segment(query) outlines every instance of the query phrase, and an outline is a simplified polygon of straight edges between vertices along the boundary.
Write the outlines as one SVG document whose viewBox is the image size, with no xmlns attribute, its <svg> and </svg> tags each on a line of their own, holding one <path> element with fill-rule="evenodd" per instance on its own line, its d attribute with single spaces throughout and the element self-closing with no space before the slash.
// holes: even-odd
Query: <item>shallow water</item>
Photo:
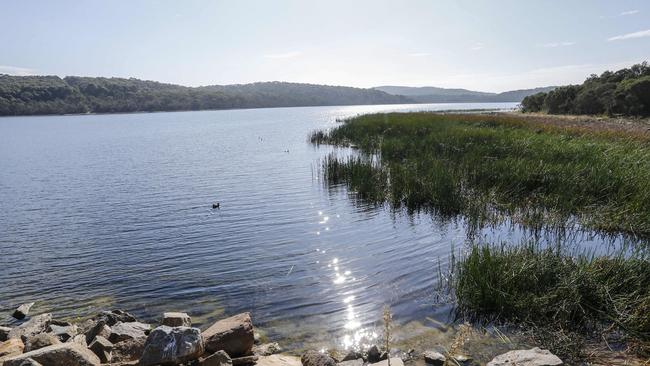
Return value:
<svg viewBox="0 0 650 366">
<path fill-rule="evenodd" d="M 442 222 L 426 215 L 409 216 L 353 201 L 343 187 L 325 187 L 319 176 L 320 160 L 334 148 L 313 146 L 306 140 L 310 131 L 334 126 L 336 119 L 367 112 L 493 108 L 512 108 L 514 103 L 496 104 L 463 104 L 289 108 L 144 114 L 0 118 L 0 323 L 22 302 L 37 301 L 34 312 L 51 310 L 59 317 L 82 317 L 105 308 L 124 308 L 145 319 L 156 320 L 163 311 L 186 310 L 199 325 L 239 311 L 251 311 L 256 324 L 268 329 L 268 337 L 289 340 L 284 344 L 295 348 L 315 344 L 334 347 L 354 346 L 373 341 L 383 305 L 390 305 L 398 324 L 449 324 L 451 307 L 437 297 L 438 263 L 447 264 L 452 246 L 460 248 L 468 235 L 462 221 Z M 527 235 L 523 230 L 504 225 L 478 233 L 488 240 L 518 240 Z M 585 234 L 571 240 L 597 246 L 603 239 Z M 210 208 L 215 200 L 222 204 L 219 210 Z"/>
</svg>

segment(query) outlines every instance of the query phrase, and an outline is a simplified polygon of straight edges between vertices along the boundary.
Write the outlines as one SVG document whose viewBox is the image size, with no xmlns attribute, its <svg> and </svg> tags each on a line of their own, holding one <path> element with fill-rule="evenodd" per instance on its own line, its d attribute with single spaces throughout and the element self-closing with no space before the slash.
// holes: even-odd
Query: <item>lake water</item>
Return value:
<svg viewBox="0 0 650 366">
<path fill-rule="evenodd" d="M 34 312 L 52 310 L 57 317 L 85 316 L 106 308 L 123 308 L 147 320 L 158 319 L 163 311 L 187 311 L 199 325 L 241 311 L 252 311 L 254 322 L 290 347 L 315 344 L 336 347 L 357 344 L 373 339 L 383 305 L 390 305 L 399 324 L 450 322 L 450 306 L 440 301 L 434 288 L 438 280 L 438 263 L 447 263 L 452 246 L 460 248 L 468 236 L 462 222 L 440 222 L 428 216 L 411 217 L 351 200 L 344 187 L 325 187 L 319 176 L 320 160 L 333 148 L 312 146 L 306 139 L 311 131 L 336 125 L 336 119 L 367 112 L 491 108 L 513 108 L 514 103 L 285 108 L 144 114 L 0 118 L 0 322 L 21 302 L 37 301 Z M 517 240 L 523 236 L 522 230 L 502 227 L 481 234 L 495 240 Z M 220 209 L 211 209 L 214 201 L 220 202 Z M 590 242 L 598 239 L 587 237 L 578 240 Z"/>
</svg>

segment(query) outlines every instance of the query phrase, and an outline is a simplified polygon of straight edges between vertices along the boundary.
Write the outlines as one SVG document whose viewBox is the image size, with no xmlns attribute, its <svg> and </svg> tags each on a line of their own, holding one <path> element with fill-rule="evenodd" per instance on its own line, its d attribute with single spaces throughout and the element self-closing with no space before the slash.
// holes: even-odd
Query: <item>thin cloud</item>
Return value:
<svg viewBox="0 0 650 366">
<path fill-rule="evenodd" d="M 6 74 L 16 76 L 23 76 L 34 75 L 36 74 L 36 70 L 31 69 L 27 68 L 19 67 L 4 65 L 0 65 L 0 74 Z"/>
<path fill-rule="evenodd" d="M 470 50 L 474 51 L 478 51 L 483 49 L 485 48 L 483 44 L 479 43 L 475 44 L 474 46 L 470 47 Z"/>
<path fill-rule="evenodd" d="M 432 55 L 430 54 L 432 53 L 424 52 L 416 52 L 414 53 L 410 53 L 409 56 L 414 57 L 424 57 Z"/>
<path fill-rule="evenodd" d="M 548 48 L 567 47 L 572 46 L 576 44 L 575 42 L 553 42 L 551 43 L 541 44 L 540 47 Z"/>
<path fill-rule="evenodd" d="M 607 41 L 615 41 L 633 39 L 641 38 L 650 37 L 650 30 L 645 30 L 643 31 L 635 32 L 616 36 L 608 38 Z"/>
<path fill-rule="evenodd" d="M 290 52 L 274 54 L 266 54 L 265 53 L 264 58 L 273 59 L 285 59 L 292 58 L 300 56 L 303 53 L 299 51 L 292 51 Z"/>
<path fill-rule="evenodd" d="M 619 16 L 627 16 L 637 14 L 639 13 L 639 10 L 632 10 L 628 11 L 625 11 L 620 13 Z"/>
</svg>

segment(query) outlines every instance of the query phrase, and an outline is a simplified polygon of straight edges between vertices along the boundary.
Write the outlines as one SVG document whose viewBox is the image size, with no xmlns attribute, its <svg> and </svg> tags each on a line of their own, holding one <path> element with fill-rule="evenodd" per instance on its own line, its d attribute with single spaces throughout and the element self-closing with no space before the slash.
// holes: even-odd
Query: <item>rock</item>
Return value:
<svg viewBox="0 0 650 366">
<path fill-rule="evenodd" d="M 426 363 L 435 366 L 444 366 L 446 359 L 446 357 L 442 354 L 438 352 L 429 350 L 431 351 L 425 351 L 423 355 Z"/>
<path fill-rule="evenodd" d="M 353 350 L 351 350 L 343 357 L 342 362 L 346 361 L 350 361 L 359 359 L 359 358 L 363 359 L 363 354 L 360 352 Z"/>
<path fill-rule="evenodd" d="M 144 347 L 147 337 L 141 337 L 120 342 L 113 345 L 112 356 L 112 363 L 124 363 L 139 360 L 143 353 Z"/>
<path fill-rule="evenodd" d="M 34 304 L 34 302 L 30 302 L 32 303 L 26 303 L 21 305 L 16 309 L 12 315 L 15 319 L 21 320 L 25 318 L 28 314 L 30 309 Z"/>
<path fill-rule="evenodd" d="M 213 353 L 222 349 L 232 357 L 244 356 L 250 354 L 254 341 L 253 326 L 249 313 L 242 313 L 229 318 L 218 321 L 203 332 L 203 337 L 205 344 L 206 351 Z"/>
<path fill-rule="evenodd" d="M 204 366 L 232 366 L 232 360 L 225 351 L 219 351 L 203 359 L 199 363 L 199 365 Z"/>
<path fill-rule="evenodd" d="M 562 360 L 547 350 L 543 350 L 536 347 L 528 350 L 519 350 L 511 351 L 496 357 L 486 365 L 489 366 L 504 366 L 508 365 L 527 366 L 550 366 L 561 365 L 563 364 Z"/>
<path fill-rule="evenodd" d="M 336 364 L 334 359 L 328 355 L 314 350 L 310 350 L 305 352 L 301 357 L 301 362 L 303 366 L 335 366 Z"/>
<path fill-rule="evenodd" d="M 0 342 L 3 342 L 9 339 L 8 337 L 9 333 L 11 330 L 11 328 L 2 326 L 0 326 Z"/>
<path fill-rule="evenodd" d="M 361 358 L 357 358 L 359 359 L 350 360 L 346 360 L 339 363 L 337 364 L 340 366 L 363 366 L 364 362 L 365 361 Z"/>
<path fill-rule="evenodd" d="M 93 325 L 85 334 L 86 343 L 89 344 L 93 341 L 96 336 L 100 335 L 105 338 L 109 340 L 111 333 L 111 329 L 104 320 L 100 320 Z"/>
<path fill-rule="evenodd" d="M 167 312 L 163 313 L 163 317 L 162 324 L 171 327 L 179 327 L 177 326 L 191 327 L 192 325 L 190 316 L 186 313 L 176 312 Z"/>
<path fill-rule="evenodd" d="M 144 350 L 139 362 L 140 366 L 148 366 L 161 364 L 166 365 L 176 365 L 197 359 L 203 354 L 204 350 L 203 340 L 199 329 L 188 327 L 170 327 L 163 325 L 154 329 L 149 335 L 144 346 Z"/>
<path fill-rule="evenodd" d="M 21 339 L 13 338 L 0 343 L 0 358 L 4 357 L 7 358 L 22 354 L 25 347 Z"/>
<path fill-rule="evenodd" d="M 28 321 L 12 329 L 8 334 L 8 338 L 28 338 L 37 334 L 45 332 L 47 329 L 48 325 L 52 318 L 51 314 L 47 313 L 32 317 L 32 318 Z"/>
<path fill-rule="evenodd" d="M 261 342 L 261 336 L 258 332 L 254 332 L 254 344 L 260 344 Z"/>
<path fill-rule="evenodd" d="M 4 361 L 4 366 L 19 366 L 25 361 L 30 358 L 39 363 L 48 366 L 100 366 L 100 361 L 96 355 L 89 350 L 75 343 L 63 343 L 42 348 L 8 359 Z"/>
<path fill-rule="evenodd" d="M 69 340 L 70 342 L 79 344 L 85 347 L 87 347 L 88 343 L 86 341 L 86 336 L 83 334 L 79 334 L 75 336 L 70 340 Z"/>
<path fill-rule="evenodd" d="M 367 361 L 371 363 L 375 363 L 380 361 L 383 359 L 387 359 L 387 355 L 385 353 L 381 353 L 376 345 L 373 345 L 368 349 L 367 354 Z"/>
<path fill-rule="evenodd" d="M 259 357 L 257 356 L 243 356 L 245 357 L 232 358 L 232 362 L 233 366 L 239 366 L 252 365 L 256 363 Z"/>
<path fill-rule="evenodd" d="M 396 358 L 390 358 L 390 366 L 404 366 L 404 363 L 401 358 L 394 357 Z M 387 359 L 379 362 L 370 364 L 369 366 L 388 366 L 388 359 Z"/>
<path fill-rule="evenodd" d="M 106 325 L 111 327 L 119 322 L 126 323 L 133 322 L 137 322 L 137 319 L 132 315 L 125 311 L 121 310 L 114 310 L 110 311 L 101 311 L 95 319 L 97 321 L 104 321 Z"/>
<path fill-rule="evenodd" d="M 272 343 L 268 343 L 256 346 L 254 346 L 253 351 L 254 355 L 261 356 L 268 356 L 273 354 L 280 353 L 282 350 L 278 343 L 274 342 Z"/>
<path fill-rule="evenodd" d="M 122 341 L 143 337 L 145 337 L 151 329 L 151 325 L 138 322 L 129 322 L 125 323 L 119 322 L 111 327 L 111 333 L 108 339 L 113 343 L 118 343 Z"/>
<path fill-rule="evenodd" d="M 110 363 L 112 357 L 111 353 L 113 345 L 110 341 L 102 336 L 97 336 L 93 341 L 88 347 L 100 360 L 103 363 Z"/>
<path fill-rule="evenodd" d="M 34 336 L 27 338 L 27 341 L 25 343 L 25 352 L 30 352 L 42 348 L 61 343 L 61 341 L 55 336 L 51 334 L 47 333 L 41 333 Z"/>
<path fill-rule="evenodd" d="M 457 354 L 452 356 L 452 357 L 456 362 L 456 363 L 462 366 L 463 365 L 472 361 L 472 358 L 466 355 L 460 354 Z"/>
<path fill-rule="evenodd" d="M 30 358 L 29 358 L 25 360 L 23 360 L 20 364 L 20 366 L 42 366 L 41 364 Z"/>
<path fill-rule="evenodd" d="M 66 342 L 73 337 L 78 334 L 78 329 L 76 325 L 72 325 L 71 323 L 53 320 L 48 325 L 47 333 L 53 333 L 57 338 L 63 342 Z"/>
<path fill-rule="evenodd" d="M 260 357 L 257 362 L 256 366 L 302 366 L 300 358 L 294 356 L 284 355 L 274 354 L 276 355 L 266 356 Z"/>
</svg>

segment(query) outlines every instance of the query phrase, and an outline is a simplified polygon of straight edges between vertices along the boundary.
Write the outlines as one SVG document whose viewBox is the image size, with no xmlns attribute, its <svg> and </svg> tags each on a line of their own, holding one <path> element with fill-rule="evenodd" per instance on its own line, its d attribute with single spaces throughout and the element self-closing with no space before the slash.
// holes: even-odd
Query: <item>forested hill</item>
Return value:
<svg viewBox="0 0 650 366">
<path fill-rule="evenodd" d="M 85 113 L 105 113 L 171 111 L 246 108 L 334 105 L 387 104 L 410 103 L 414 101 L 403 96 L 389 94 L 378 90 L 347 87 L 279 82 L 267 82 L 237 85 L 194 87 L 183 86 L 136 79 L 89 77 L 25 76 L 0 75 L 0 115 L 31 115 Z"/>
<path fill-rule="evenodd" d="M 530 89 L 514 90 L 501 93 L 480 92 L 464 89 L 453 89 L 433 87 L 415 87 L 393 86 L 381 86 L 373 88 L 387 93 L 397 95 L 403 95 L 419 103 L 452 103 L 463 102 L 467 103 L 472 102 L 520 102 L 527 96 L 542 92 L 549 92 L 556 87 L 545 87 Z"/>
</svg>

